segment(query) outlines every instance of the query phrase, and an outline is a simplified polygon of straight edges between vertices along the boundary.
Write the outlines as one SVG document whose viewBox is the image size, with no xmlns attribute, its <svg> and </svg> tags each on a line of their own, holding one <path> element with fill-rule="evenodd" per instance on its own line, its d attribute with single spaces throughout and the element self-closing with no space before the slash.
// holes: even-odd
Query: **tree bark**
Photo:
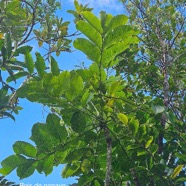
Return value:
<svg viewBox="0 0 186 186">
<path fill-rule="evenodd" d="M 106 171 L 105 182 L 105 186 L 110 186 L 111 179 L 111 175 L 112 159 L 112 139 L 111 139 L 109 130 L 105 125 L 104 130 L 105 136 L 107 147 L 107 160 Z"/>
</svg>

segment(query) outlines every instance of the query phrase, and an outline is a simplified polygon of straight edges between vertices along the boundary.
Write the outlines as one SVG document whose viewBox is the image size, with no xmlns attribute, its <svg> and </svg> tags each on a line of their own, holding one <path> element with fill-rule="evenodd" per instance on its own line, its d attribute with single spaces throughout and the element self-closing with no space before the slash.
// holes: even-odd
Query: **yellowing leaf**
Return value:
<svg viewBox="0 0 186 186">
<path fill-rule="evenodd" d="M 2 39 L 4 35 L 4 33 L 0 33 L 0 39 Z"/>
<path fill-rule="evenodd" d="M 128 123 L 128 117 L 124 114 L 120 113 L 117 115 L 119 120 L 124 124 L 127 125 Z"/>
<path fill-rule="evenodd" d="M 174 170 L 173 174 L 171 175 L 171 179 L 174 179 L 181 171 L 184 166 L 185 165 L 178 165 Z"/>
<path fill-rule="evenodd" d="M 39 40 L 38 44 L 40 48 L 43 44 L 43 41 Z"/>
<path fill-rule="evenodd" d="M 152 142 L 153 140 L 153 136 L 149 136 L 149 138 L 145 145 L 145 148 L 148 148 Z"/>
</svg>

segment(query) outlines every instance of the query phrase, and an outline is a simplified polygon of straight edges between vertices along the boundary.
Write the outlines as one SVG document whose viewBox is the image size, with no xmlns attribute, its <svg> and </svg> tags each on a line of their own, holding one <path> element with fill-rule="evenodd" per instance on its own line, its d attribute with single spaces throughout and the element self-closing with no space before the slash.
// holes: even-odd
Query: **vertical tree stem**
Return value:
<svg viewBox="0 0 186 186">
<path fill-rule="evenodd" d="M 107 158 L 106 171 L 105 182 L 105 186 L 109 186 L 111 181 L 111 168 L 112 164 L 111 166 L 112 160 L 112 140 L 109 134 L 109 130 L 105 125 L 104 129 L 106 142 L 107 144 Z"/>
</svg>

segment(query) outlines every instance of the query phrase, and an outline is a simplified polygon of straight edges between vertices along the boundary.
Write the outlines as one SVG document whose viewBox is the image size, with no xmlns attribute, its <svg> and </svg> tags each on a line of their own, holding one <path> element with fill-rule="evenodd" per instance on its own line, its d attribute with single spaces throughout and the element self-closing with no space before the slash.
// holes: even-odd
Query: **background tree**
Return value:
<svg viewBox="0 0 186 186">
<path fill-rule="evenodd" d="M 32 50 L 32 46 L 26 46 L 29 42 L 34 41 L 38 41 L 39 47 L 43 46 L 47 51 L 42 53 L 44 53 L 46 59 L 49 59 L 49 54 L 56 52 L 57 55 L 59 55 L 61 51 L 69 51 L 69 44 L 71 40 L 67 39 L 68 35 L 67 31 L 69 22 L 63 22 L 62 18 L 55 17 L 55 11 L 61 7 L 60 1 L 44 1 L 38 0 L 34 1 L 14 0 L 12 1 L 4 0 L 0 2 L 0 10 L 1 14 L 0 21 L 0 80 L 1 84 L 0 95 L 0 118 L 9 117 L 15 119 L 11 112 L 17 113 L 21 108 L 18 104 L 18 99 L 15 93 L 17 85 L 15 86 L 11 84 L 12 81 L 17 82 L 16 80 L 23 77 L 31 77 L 34 73 L 33 58 L 30 53 Z M 20 59 L 24 57 L 24 62 Z"/>
</svg>

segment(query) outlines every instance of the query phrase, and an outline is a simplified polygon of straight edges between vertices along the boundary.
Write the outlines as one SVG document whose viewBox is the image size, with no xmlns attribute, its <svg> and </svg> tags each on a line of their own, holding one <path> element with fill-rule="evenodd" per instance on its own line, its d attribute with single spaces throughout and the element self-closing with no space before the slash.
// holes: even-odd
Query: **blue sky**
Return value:
<svg viewBox="0 0 186 186">
<path fill-rule="evenodd" d="M 33 125 L 37 122 L 45 122 L 45 118 L 48 113 L 47 108 L 39 104 L 35 103 L 31 103 L 23 98 L 19 103 L 24 109 L 16 116 L 16 120 L 15 122 L 10 119 L 6 119 L 0 120 L 0 135 L 1 139 L 0 144 L 0 161 L 13 154 L 12 146 L 15 141 L 25 141 L 32 142 L 28 140 L 31 135 L 31 129 Z M 39 174 L 35 171 L 33 175 L 28 178 L 21 180 L 18 178 L 15 171 L 10 174 L 6 178 L 17 183 L 23 183 L 19 186 L 42 186 L 45 184 L 64 184 L 66 186 L 75 182 L 74 178 L 63 179 L 61 176 L 61 172 L 63 165 L 54 168 L 52 173 L 46 177 L 44 174 Z M 124 11 L 122 5 L 116 0 L 82 0 L 78 2 L 85 4 L 89 3 L 90 7 L 94 7 L 94 13 L 98 16 L 100 11 L 103 10 L 114 15 L 123 13 Z M 75 51 L 72 53 L 64 53 L 59 57 L 55 59 L 59 62 L 60 67 L 65 70 L 69 70 L 73 69 L 75 65 L 79 65 L 82 61 L 83 62 L 88 65 L 89 63 L 85 56 L 79 51 Z M 66 13 L 66 10 L 74 9 L 73 0 L 62 0 L 63 5 L 62 9 L 57 13 L 62 16 L 66 22 L 68 20 L 72 21 L 74 17 L 70 14 Z M 69 32 L 72 33 L 76 30 L 72 22 L 70 26 Z M 36 53 L 37 49 L 37 45 L 35 42 L 33 45 L 33 49 Z"/>
</svg>

